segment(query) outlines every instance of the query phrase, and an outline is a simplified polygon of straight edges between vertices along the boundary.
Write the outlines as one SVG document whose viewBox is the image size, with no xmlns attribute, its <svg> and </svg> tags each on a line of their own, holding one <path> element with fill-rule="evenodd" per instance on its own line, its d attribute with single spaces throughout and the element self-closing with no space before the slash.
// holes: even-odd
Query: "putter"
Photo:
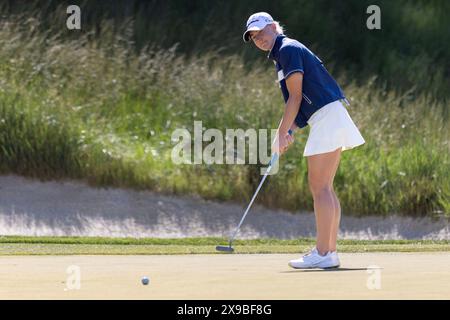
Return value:
<svg viewBox="0 0 450 320">
<path fill-rule="evenodd" d="M 219 251 L 232 253 L 234 250 L 232 246 L 232 243 L 239 230 L 255 199 L 267 176 L 271 170 L 273 165 L 275 164 L 279 157 L 278 153 L 274 153 L 269 163 L 269 165 L 263 177 L 246 210 L 241 220 L 229 241 L 229 245 L 227 246 L 216 246 L 216 250 Z M 292 136 L 292 130 L 289 129 L 288 133 Z"/>
</svg>

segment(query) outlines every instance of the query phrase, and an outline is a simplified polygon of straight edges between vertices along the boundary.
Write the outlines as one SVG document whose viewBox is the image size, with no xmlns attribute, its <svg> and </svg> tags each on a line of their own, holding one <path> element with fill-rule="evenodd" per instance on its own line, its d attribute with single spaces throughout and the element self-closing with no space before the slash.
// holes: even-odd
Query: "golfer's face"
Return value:
<svg viewBox="0 0 450 320">
<path fill-rule="evenodd" d="M 258 48 L 264 51 L 269 51 L 272 47 L 275 33 L 273 31 L 271 27 L 271 25 L 267 25 L 266 27 L 259 31 L 251 31 L 250 33 L 250 37 L 255 44 Z"/>
</svg>

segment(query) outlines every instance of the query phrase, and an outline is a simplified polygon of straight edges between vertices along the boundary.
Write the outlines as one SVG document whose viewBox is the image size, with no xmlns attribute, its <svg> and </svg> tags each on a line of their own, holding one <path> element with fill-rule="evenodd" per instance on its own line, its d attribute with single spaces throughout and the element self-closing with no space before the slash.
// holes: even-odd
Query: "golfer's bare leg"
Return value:
<svg viewBox="0 0 450 320">
<path fill-rule="evenodd" d="M 339 231 L 339 228 L 341 216 L 341 208 L 339 200 L 334 190 L 333 185 L 332 186 L 333 198 L 334 202 L 335 214 L 330 237 L 329 250 L 332 251 L 336 251 L 337 239 Z M 335 169 L 335 173 L 336 173 L 339 166 L 340 160 L 340 156 L 341 152 L 339 152 L 339 155 L 336 160 Z M 332 181 L 334 181 L 334 177 L 335 175 L 334 173 Z"/>
<path fill-rule="evenodd" d="M 310 190 L 313 196 L 316 221 L 317 237 L 317 249 L 320 254 L 324 254 L 332 249 L 329 244 L 333 241 L 332 234 L 336 233 L 336 225 L 339 221 L 336 219 L 335 195 L 332 187 L 333 181 L 337 168 L 336 163 L 340 156 L 341 150 L 339 149 L 332 152 L 306 157 L 308 158 L 308 177 Z"/>
</svg>

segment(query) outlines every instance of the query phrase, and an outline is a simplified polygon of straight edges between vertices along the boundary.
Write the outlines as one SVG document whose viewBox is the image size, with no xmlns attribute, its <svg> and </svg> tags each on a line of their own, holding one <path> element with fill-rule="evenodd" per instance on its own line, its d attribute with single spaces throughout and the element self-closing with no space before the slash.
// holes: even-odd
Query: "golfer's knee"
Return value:
<svg viewBox="0 0 450 320">
<path fill-rule="evenodd" d="M 314 199 L 329 199 L 333 200 L 334 195 L 333 194 L 333 188 L 329 184 L 323 183 L 310 183 L 309 186 Z"/>
</svg>

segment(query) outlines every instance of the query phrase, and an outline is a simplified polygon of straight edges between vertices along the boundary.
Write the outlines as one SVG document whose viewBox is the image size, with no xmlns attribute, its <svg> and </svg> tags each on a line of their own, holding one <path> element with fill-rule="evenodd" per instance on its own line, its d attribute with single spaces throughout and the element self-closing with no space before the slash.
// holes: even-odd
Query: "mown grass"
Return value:
<svg viewBox="0 0 450 320">
<path fill-rule="evenodd" d="M 88 33 L 80 33 L 68 39 L 61 33 L 41 32 L 37 18 L 9 16 L 0 23 L 0 173 L 13 173 L 45 179 L 66 178 L 84 179 L 95 186 L 109 185 L 145 189 L 174 194 L 198 194 L 207 199 L 230 200 L 247 203 L 260 179 L 259 165 L 175 165 L 171 160 L 171 151 L 175 144 L 171 139 L 172 131 L 183 127 L 192 132 L 194 120 L 202 121 L 205 128 L 216 128 L 224 132 L 226 128 L 267 129 L 276 127 L 284 108 L 271 65 L 247 68 L 242 57 L 235 55 L 223 56 L 213 51 L 187 57 L 173 49 L 163 51 L 149 45 L 138 51 L 130 38 L 114 33 L 107 21 L 96 38 Z M 348 84 L 343 88 L 352 105 L 349 111 L 367 141 L 363 147 L 344 152 L 334 185 L 344 210 L 355 215 L 387 215 L 392 213 L 422 216 L 450 215 L 450 127 L 448 123 L 448 105 L 424 95 L 417 96 L 412 91 L 402 94 L 378 89 L 374 80 L 360 85 L 348 79 L 339 79 Z M 312 210 L 312 202 L 307 182 L 307 168 L 302 153 L 308 130 L 296 133 L 297 141 L 282 159 L 279 173 L 271 176 L 258 197 L 258 202 L 267 206 L 293 210 Z"/>
<path fill-rule="evenodd" d="M 64 236 L 60 237 L 52 236 L 0 236 L 0 244 L 8 243 L 25 244 L 72 244 L 95 245 L 172 245 L 199 246 L 203 246 L 216 245 L 222 243 L 227 243 L 229 239 L 217 237 L 203 237 L 181 238 L 132 238 L 128 237 L 124 238 L 100 237 L 82 237 Z M 344 245 L 450 245 L 450 240 L 364 240 L 340 239 L 337 244 Z M 302 238 L 285 240 L 274 238 L 259 238 L 257 239 L 246 239 L 244 240 L 236 239 L 233 243 L 237 245 L 248 245 L 253 246 L 264 245 L 268 245 L 272 246 L 277 245 L 311 245 L 315 244 L 315 239 L 311 238 Z"/>
<path fill-rule="evenodd" d="M 4 236 L 0 239 L 0 255 L 79 255 L 83 254 L 102 255 L 111 255 L 190 254 L 222 254 L 215 250 L 216 245 L 224 245 L 228 243 L 227 239 L 221 238 L 183 238 L 171 239 L 149 238 L 110 238 L 88 237 L 40 237 Z M 443 252 L 450 251 L 450 240 L 338 240 L 338 251 L 347 253 L 368 252 Z M 314 246 L 315 240 L 311 238 L 292 239 L 294 240 L 266 239 L 236 240 L 233 244 L 236 253 L 242 254 L 263 253 L 295 253 L 306 252 Z"/>
</svg>

